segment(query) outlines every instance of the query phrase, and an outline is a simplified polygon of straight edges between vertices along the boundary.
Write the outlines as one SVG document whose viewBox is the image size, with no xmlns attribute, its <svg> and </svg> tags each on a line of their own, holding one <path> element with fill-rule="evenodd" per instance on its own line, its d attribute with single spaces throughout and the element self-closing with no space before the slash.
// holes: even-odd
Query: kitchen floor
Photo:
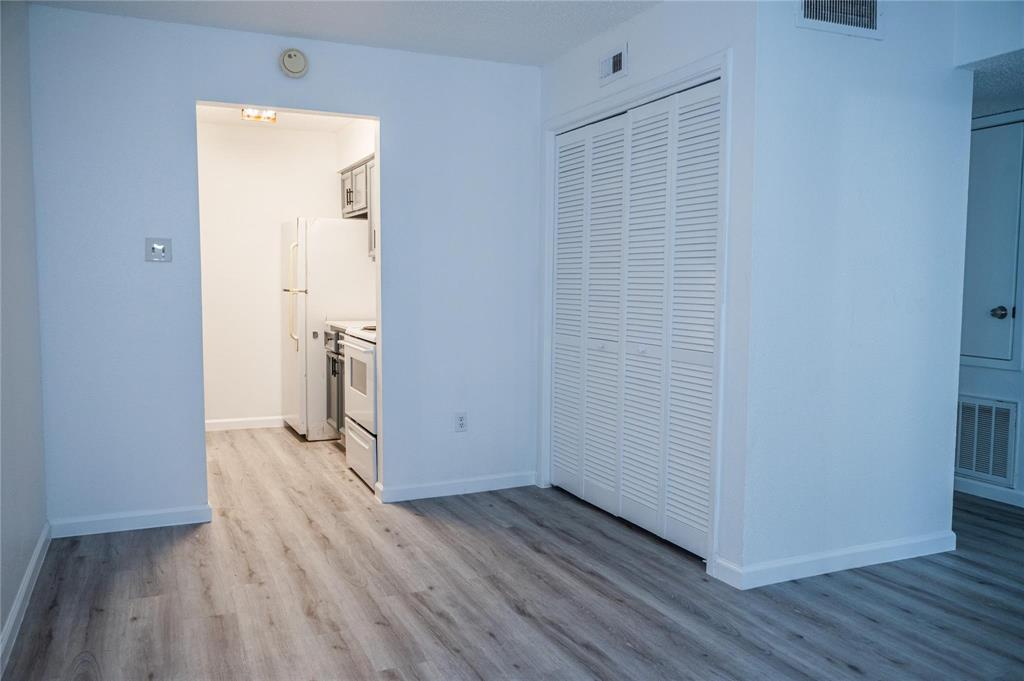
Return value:
<svg viewBox="0 0 1024 681">
<path fill-rule="evenodd" d="M 50 548 L 4 681 L 94 680 L 489 679 L 742 679 L 1024 679 L 1024 510 L 968 497 L 957 497 L 954 528 L 961 548 L 950 553 L 741 592 L 706 577 L 701 560 L 554 489 L 527 488 L 384 506 L 344 467 L 342 454 L 330 443 L 304 444 L 282 429 L 208 433 L 210 496 L 215 518 L 211 524 L 54 540 Z"/>
</svg>

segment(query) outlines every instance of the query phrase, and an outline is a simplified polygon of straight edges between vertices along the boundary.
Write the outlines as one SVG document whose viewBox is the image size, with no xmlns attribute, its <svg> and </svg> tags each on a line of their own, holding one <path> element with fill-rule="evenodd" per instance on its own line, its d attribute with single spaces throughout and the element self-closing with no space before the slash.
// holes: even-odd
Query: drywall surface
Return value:
<svg viewBox="0 0 1024 681">
<path fill-rule="evenodd" d="M 279 128 L 266 123 L 224 124 L 202 122 L 198 122 L 198 158 L 203 310 L 203 359 L 206 421 L 215 428 L 228 423 L 238 426 L 281 418 L 281 345 L 284 332 L 281 299 L 281 225 L 300 217 L 341 217 L 339 145 L 368 146 L 372 154 L 376 123 L 361 120 L 336 132 Z M 361 266 L 362 286 L 339 292 L 345 309 L 360 309 L 359 318 L 375 315 L 375 273 L 364 251 L 337 255 L 338 268 L 351 261 Z"/>
<path fill-rule="evenodd" d="M 535 470 L 539 350 L 537 346 L 540 220 L 537 175 L 540 162 L 538 69 L 116 17 L 32 6 L 33 116 L 38 204 L 41 315 L 44 357 L 63 348 L 63 330 L 75 328 L 75 349 L 89 361 L 61 364 L 44 373 L 44 403 L 52 418 L 46 428 L 51 518 L 138 513 L 206 504 L 201 339 L 200 249 L 197 187 L 195 102 L 227 101 L 381 117 L 381 225 L 384 476 L 390 486 L 432 488 L 469 479 L 501 480 Z M 310 71 L 304 79 L 287 79 L 275 65 L 280 50 L 293 45 L 307 52 Z M 143 239 L 148 235 L 174 238 L 173 264 L 143 263 Z M 469 432 L 454 434 L 451 420 L 455 411 L 468 411 Z"/>
<path fill-rule="evenodd" d="M 954 64 L 960 66 L 1024 48 L 1024 3 L 1017 1 L 995 0 L 965 0 L 954 3 L 956 14 Z"/>
<path fill-rule="evenodd" d="M 352 119 L 348 125 L 336 134 L 336 155 L 339 169 L 350 165 L 370 155 L 375 153 L 375 147 L 378 127 L 376 122 L 368 119 Z"/>
<path fill-rule="evenodd" d="M 46 527 L 46 494 L 45 489 L 36 257 L 36 228 L 33 195 L 28 38 L 29 34 L 28 7 L 25 3 L 5 2 L 0 5 L 2 32 L 2 84 L 0 120 L 2 153 L 0 219 L 2 225 L 0 274 L 2 294 L 0 306 L 0 492 L 2 525 L 0 532 L 0 616 L 4 633 L 15 636 L 11 619 L 18 616 L 16 599 L 20 586 L 32 569 L 33 553 Z M 3 638 L 3 652 L 6 656 L 13 641 Z"/>
<path fill-rule="evenodd" d="M 722 458 L 718 548 L 716 552 L 732 561 L 740 559 L 744 500 L 743 494 L 746 424 L 747 321 L 749 317 L 750 231 L 754 136 L 754 47 L 757 9 L 754 3 L 730 2 L 662 3 L 572 51 L 544 69 L 544 113 L 546 120 L 564 119 L 594 103 L 644 88 L 645 83 L 724 53 L 732 64 L 725 75 L 729 104 L 726 121 L 729 151 L 726 239 L 727 272 L 721 346 L 724 364 L 720 413 L 724 426 L 720 447 Z M 603 87 L 597 83 L 598 63 L 602 56 L 629 43 L 628 75 Z"/>
<path fill-rule="evenodd" d="M 946 536 L 951 543 L 950 527 L 971 115 L 971 73 L 952 68 L 956 12 L 952 3 L 887 3 L 885 39 L 878 41 L 794 28 L 789 3 L 767 3 L 759 7 L 757 48 L 756 163 L 754 201 L 747 472 L 743 567 L 789 562 L 794 568 L 818 555 L 853 554 L 873 546 Z"/>
</svg>

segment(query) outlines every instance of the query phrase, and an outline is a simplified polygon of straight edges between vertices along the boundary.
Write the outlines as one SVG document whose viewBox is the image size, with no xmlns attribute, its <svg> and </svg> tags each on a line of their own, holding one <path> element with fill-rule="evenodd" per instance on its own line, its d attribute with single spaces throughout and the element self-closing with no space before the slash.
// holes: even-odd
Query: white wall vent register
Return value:
<svg viewBox="0 0 1024 681">
<path fill-rule="evenodd" d="M 881 16 L 877 0 L 798 0 L 797 26 L 854 36 L 881 39 Z"/>
<path fill-rule="evenodd" d="M 628 45 L 624 45 L 620 48 L 602 58 L 599 63 L 599 84 L 603 86 L 626 75 L 627 71 Z"/>
<path fill-rule="evenodd" d="M 958 475 L 982 480 L 990 483 L 1007 487 L 1012 487 L 1015 460 L 1017 403 L 989 400 L 961 395 L 958 407 L 956 453 L 956 471 Z"/>
</svg>

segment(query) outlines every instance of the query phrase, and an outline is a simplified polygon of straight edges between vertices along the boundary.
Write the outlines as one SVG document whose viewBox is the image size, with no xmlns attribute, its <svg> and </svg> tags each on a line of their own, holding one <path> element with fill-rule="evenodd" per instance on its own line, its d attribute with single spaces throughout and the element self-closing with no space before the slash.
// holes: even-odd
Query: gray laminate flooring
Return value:
<svg viewBox="0 0 1024 681">
<path fill-rule="evenodd" d="M 529 488 L 381 506 L 343 464 L 343 455 L 331 444 L 304 444 L 284 430 L 252 430 L 208 435 L 210 498 L 216 514 L 211 524 L 62 539 L 52 542 L 4 680 L 92 680 L 491 679 L 693 679 L 703 681 L 719 679 L 1024 679 L 1024 512 L 967 496 L 956 499 L 957 552 L 740 592 L 706 577 L 702 561 L 554 489 Z"/>
</svg>

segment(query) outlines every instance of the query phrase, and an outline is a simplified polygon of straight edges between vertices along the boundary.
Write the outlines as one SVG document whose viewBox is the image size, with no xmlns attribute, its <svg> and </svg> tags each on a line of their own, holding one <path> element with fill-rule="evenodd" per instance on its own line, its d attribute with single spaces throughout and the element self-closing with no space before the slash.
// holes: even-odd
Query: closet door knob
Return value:
<svg viewBox="0 0 1024 681">
<path fill-rule="evenodd" d="M 1008 309 L 1004 306 L 1000 305 L 990 310 L 990 315 L 997 319 L 1005 319 L 1008 315 Z"/>
</svg>

